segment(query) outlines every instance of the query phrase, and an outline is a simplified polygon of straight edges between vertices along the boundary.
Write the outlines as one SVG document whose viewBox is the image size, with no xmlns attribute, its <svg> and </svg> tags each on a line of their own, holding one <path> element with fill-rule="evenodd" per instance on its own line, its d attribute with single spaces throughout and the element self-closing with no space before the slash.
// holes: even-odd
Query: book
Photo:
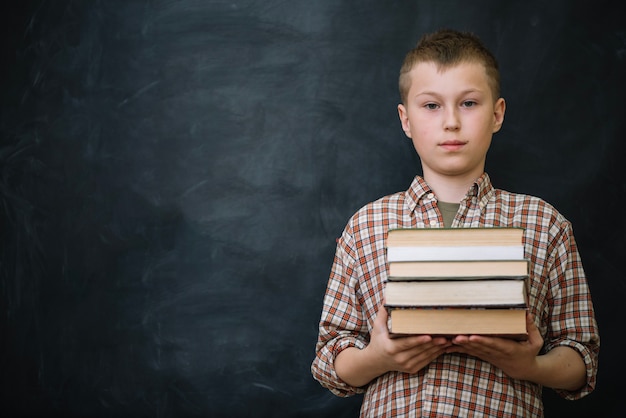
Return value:
<svg viewBox="0 0 626 418">
<path fill-rule="evenodd" d="M 388 230 L 387 243 L 387 262 L 417 261 L 426 260 L 497 260 L 520 259 L 524 257 L 523 236 L 524 229 L 513 227 L 494 227 L 490 228 L 414 228 L 394 229 Z"/>
<path fill-rule="evenodd" d="M 389 230 L 386 244 L 388 271 L 385 290 L 385 308 L 390 312 L 389 329 L 392 336 L 407 334 L 452 335 L 466 334 L 471 335 L 479 334 L 522 339 L 526 339 L 527 280 L 529 273 L 529 261 L 524 258 L 523 228 L 494 227 L 490 228 L 425 228 L 393 229 Z"/>
<path fill-rule="evenodd" d="M 487 280 L 459 280 L 423 281 L 388 281 L 385 285 L 385 306 L 416 307 L 496 307 L 517 307 L 526 308 L 527 302 L 526 280 L 522 279 L 505 279 L 501 280 L 491 279 Z"/>
<path fill-rule="evenodd" d="M 457 335 L 481 335 L 510 338 L 517 340 L 527 340 L 528 336 L 526 328 L 526 308 L 438 308 L 440 309 L 386 307 L 390 315 L 389 329 L 391 334 L 395 337 L 403 335 L 420 334 L 451 337 Z"/>
<path fill-rule="evenodd" d="M 486 255 L 489 259 L 498 260 L 517 258 L 523 257 L 523 247 L 505 246 L 501 247 L 495 246 L 485 246 L 477 247 L 465 246 L 443 247 L 389 247 L 387 255 L 389 262 L 404 261 L 433 260 L 476 260 L 483 259 Z"/>
<path fill-rule="evenodd" d="M 528 276 L 529 272 L 529 261 L 526 259 L 514 259 L 512 260 L 434 260 L 393 262 L 389 263 L 388 276 L 388 280 L 442 280 L 440 279 L 469 280 L 495 278 L 499 279 L 508 278 L 516 279 Z"/>
<path fill-rule="evenodd" d="M 519 227 L 466 227 L 464 228 L 393 228 L 388 231 L 387 244 L 389 246 L 422 245 L 420 246 L 448 246 L 452 245 L 471 246 L 518 246 L 522 241 L 524 229 Z"/>
</svg>

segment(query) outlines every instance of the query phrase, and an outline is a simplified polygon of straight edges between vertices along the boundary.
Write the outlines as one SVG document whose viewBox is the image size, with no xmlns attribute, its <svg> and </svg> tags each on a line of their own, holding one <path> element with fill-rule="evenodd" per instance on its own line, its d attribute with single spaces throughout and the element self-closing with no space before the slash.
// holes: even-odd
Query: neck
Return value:
<svg viewBox="0 0 626 418">
<path fill-rule="evenodd" d="M 424 179 L 440 201 L 452 203 L 460 203 L 464 198 L 478 177 L 474 175 L 466 176 L 425 175 L 425 173 Z"/>
</svg>

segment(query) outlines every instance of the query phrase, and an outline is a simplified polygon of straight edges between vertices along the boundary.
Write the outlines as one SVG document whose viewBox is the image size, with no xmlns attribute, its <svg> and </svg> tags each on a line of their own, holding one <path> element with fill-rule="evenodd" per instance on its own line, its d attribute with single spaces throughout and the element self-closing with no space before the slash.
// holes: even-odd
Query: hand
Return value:
<svg viewBox="0 0 626 418">
<path fill-rule="evenodd" d="M 373 328 L 370 337 L 370 342 L 366 349 L 370 351 L 369 355 L 378 360 L 382 371 L 397 371 L 409 373 L 415 373 L 426 366 L 439 356 L 445 353 L 447 348 L 451 347 L 452 343 L 445 338 L 426 335 L 399 337 L 391 338 L 389 334 L 387 325 L 388 315 L 386 308 L 382 304 L 378 310 L 377 316 L 373 324 Z"/>
<path fill-rule="evenodd" d="M 534 322 L 532 314 L 528 313 L 526 317 L 528 336 L 528 341 L 519 341 L 503 338 L 498 338 L 475 335 L 467 336 L 457 336 L 452 339 L 452 345 L 446 349 L 446 353 L 463 353 L 477 357 L 499 368 L 511 378 L 527 380 L 537 366 L 537 357 L 543 345 L 544 341 Z"/>
</svg>

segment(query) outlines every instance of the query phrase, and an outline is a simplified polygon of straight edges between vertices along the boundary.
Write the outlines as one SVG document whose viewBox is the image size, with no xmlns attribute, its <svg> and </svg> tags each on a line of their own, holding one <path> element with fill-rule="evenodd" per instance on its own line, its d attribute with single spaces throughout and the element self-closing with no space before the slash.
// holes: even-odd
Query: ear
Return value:
<svg viewBox="0 0 626 418">
<path fill-rule="evenodd" d="M 506 104 L 504 98 L 499 98 L 496 102 L 494 106 L 494 124 L 493 133 L 498 132 L 501 128 L 504 121 L 504 117 L 506 108 Z"/>
<path fill-rule="evenodd" d="M 406 108 L 403 104 L 399 104 L 397 108 L 398 109 L 398 113 L 401 123 L 402 128 L 408 138 L 411 138 L 410 123 L 408 117 L 408 113 Z"/>
</svg>

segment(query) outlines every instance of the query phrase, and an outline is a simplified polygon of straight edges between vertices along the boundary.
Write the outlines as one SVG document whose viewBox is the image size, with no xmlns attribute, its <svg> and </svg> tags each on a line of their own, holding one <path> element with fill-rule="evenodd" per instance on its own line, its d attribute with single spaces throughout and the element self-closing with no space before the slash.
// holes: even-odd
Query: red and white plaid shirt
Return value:
<svg viewBox="0 0 626 418">
<path fill-rule="evenodd" d="M 434 417 L 543 417 L 542 387 L 532 382 L 512 379 L 491 364 L 474 357 L 458 353 L 444 354 L 416 374 L 388 372 L 361 388 L 349 386 L 338 377 L 334 368 L 334 361 L 339 352 L 349 347 L 363 348 L 367 345 L 375 316 L 383 298 L 383 288 L 387 275 L 385 248 L 389 228 L 435 228 L 444 226 L 435 195 L 423 179 L 417 176 L 407 191 L 386 196 L 363 207 L 350 219 L 339 240 L 324 300 L 315 357 L 311 369 L 314 379 L 340 397 L 364 392 L 361 416 L 377 418 L 403 416 Z M 553 207 L 539 198 L 494 189 L 486 172 L 477 180 L 461 203 L 451 227 L 524 227 L 525 258 L 530 259 L 529 310 L 535 317 L 545 342 L 543 353 L 557 346 L 569 346 L 579 352 L 586 366 L 588 383 L 576 392 L 556 391 L 566 399 L 577 399 L 589 394 L 595 388 L 599 347 L 599 334 L 589 290 L 570 223 Z"/>
</svg>

